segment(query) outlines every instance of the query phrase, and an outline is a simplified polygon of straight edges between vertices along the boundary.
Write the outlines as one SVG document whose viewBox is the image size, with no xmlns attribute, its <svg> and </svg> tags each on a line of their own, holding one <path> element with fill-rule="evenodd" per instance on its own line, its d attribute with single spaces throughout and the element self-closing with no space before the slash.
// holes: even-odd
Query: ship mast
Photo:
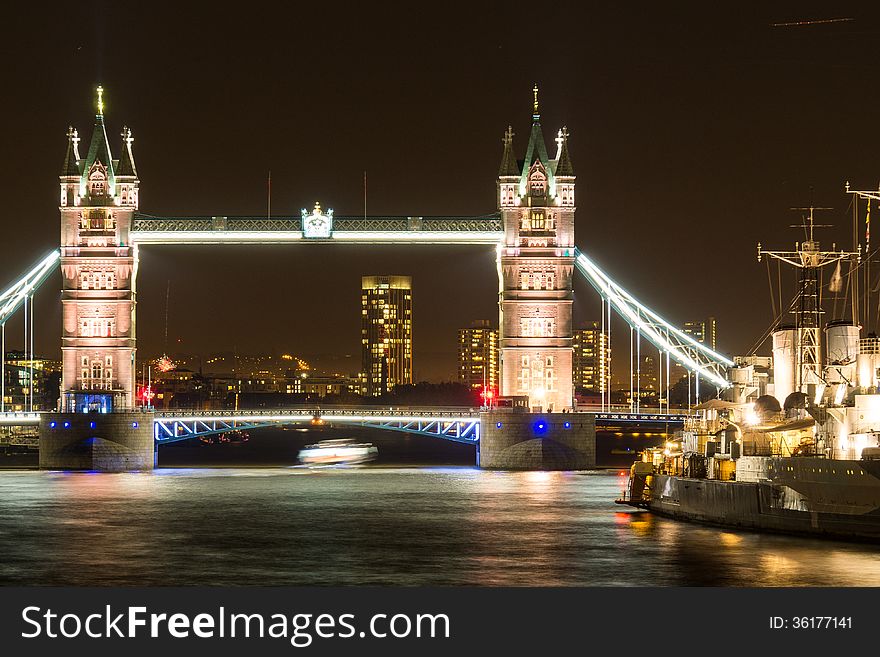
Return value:
<svg viewBox="0 0 880 657">
<path fill-rule="evenodd" d="M 858 252 L 836 251 L 822 251 L 814 235 L 814 228 L 827 227 L 814 224 L 814 211 L 831 209 L 811 206 L 807 208 L 791 208 L 810 212 L 801 224 L 792 227 L 804 228 L 806 233 L 804 242 L 796 243 L 794 251 L 767 251 L 758 243 L 758 262 L 766 255 L 799 269 L 798 286 L 794 307 L 796 334 L 794 379 L 794 391 L 809 392 L 811 387 L 826 383 L 823 374 L 820 344 L 821 340 L 821 309 L 819 301 L 819 273 L 822 268 L 849 258 L 858 257 Z"/>
<path fill-rule="evenodd" d="M 865 286 L 865 323 L 868 330 L 875 328 L 872 324 L 870 313 L 870 295 L 872 291 L 870 265 L 871 260 L 870 245 L 870 210 L 871 201 L 880 201 L 880 188 L 876 191 L 854 190 L 850 188 L 850 184 L 847 180 L 845 188 L 847 193 L 852 194 L 856 198 L 866 199 L 867 203 L 867 210 L 865 228 L 865 238 L 866 242 L 865 247 L 866 260 L 865 265 L 865 278 L 864 282 Z M 857 222 L 858 212 L 858 206 L 854 204 L 854 222 Z M 857 230 L 854 224 L 854 233 Z"/>
</svg>

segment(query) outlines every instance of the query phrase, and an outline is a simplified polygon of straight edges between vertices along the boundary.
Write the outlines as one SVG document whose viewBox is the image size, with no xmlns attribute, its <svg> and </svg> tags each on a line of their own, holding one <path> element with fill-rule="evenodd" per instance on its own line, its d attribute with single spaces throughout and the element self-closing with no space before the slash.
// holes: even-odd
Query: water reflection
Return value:
<svg viewBox="0 0 880 657">
<path fill-rule="evenodd" d="M 613 504 L 622 482 L 617 473 L 488 473 L 471 468 L 365 468 L 326 468 L 168 469 L 149 474 L 88 474 L 0 471 L 0 584 L 145 585 L 210 584 L 453 584 L 505 585 L 880 586 L 880 566 L 873 546 L 732 531 L 670 520 L 642 512 L 625 512 Z"/>
</svg>

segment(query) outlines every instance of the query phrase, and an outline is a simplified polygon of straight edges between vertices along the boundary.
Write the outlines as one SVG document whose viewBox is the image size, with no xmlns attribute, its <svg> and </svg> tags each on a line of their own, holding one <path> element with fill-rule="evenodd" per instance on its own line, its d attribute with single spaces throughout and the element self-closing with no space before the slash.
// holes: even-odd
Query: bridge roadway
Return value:
<svg viewBox="0 0 880 657">
<path fill-rule="evenodd" d="M 343 424 L 425 435 L 467 444 L 478 444 L 480 435 L 480 409 L 467 407 L 428 407 L 424 408 L 402 407 L 324 407 L 311 406 L 291 409 L 251 410 L 240 411 L 218 410 L 178 410 L 156 411 L 154 421 L 154 439 L 160 444 L 168 443 L 237 430 L 245 430 L 294 424 L 310 424 L 314 426 Z M 684 409 L 661 412 L 657 409 L 644 409 L 637 413 L 613 408 L 609 410 L 593 409 L 578 412 L 595 414 L 597 426 L 623 422 L 637 424 L 682 424 L 689 415 Z M 40 412 L 0 412 L 0 426 L 38 426 L 40 421 Z"/>
</svg>

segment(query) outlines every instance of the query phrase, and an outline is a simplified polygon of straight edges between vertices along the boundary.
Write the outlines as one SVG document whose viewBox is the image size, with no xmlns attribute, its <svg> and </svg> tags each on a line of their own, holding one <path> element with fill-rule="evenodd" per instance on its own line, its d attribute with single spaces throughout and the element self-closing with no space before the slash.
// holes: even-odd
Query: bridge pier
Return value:
<svg viewBox="0 0 880 657">
<path fill-rule="evenodd" d="M 114 472 L 153 470 L 155 462 L 155 453 L 152 412 L 131 411 L 111 413 L 46 413 L 41 415 L 40 426 L 39 465 L 41 469 L 64 470 L 84 470 Z"/>
<path fill-rule="evenodd" d="M 514 470 L 581 470 L 595 467 L 595 415 L 584 413 L 530 413 L 523 409 L 509 408 L 480 413 L 481 427 L 479 451 L 479 466 L 483 469 Z"/>
</svg>

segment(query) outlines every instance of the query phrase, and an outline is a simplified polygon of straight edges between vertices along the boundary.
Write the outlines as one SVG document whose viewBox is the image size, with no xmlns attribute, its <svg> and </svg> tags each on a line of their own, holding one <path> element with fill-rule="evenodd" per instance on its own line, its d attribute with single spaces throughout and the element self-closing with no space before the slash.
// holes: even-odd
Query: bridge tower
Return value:
<svg viewBox="0 0 880 657">
<path fill-rule="evenodd" d="M 536 85 L 534 94 L 531 130 L 524 160 L 519 164 L 513 152 L 513 131 L 509 126 L 503 138 L 504 149 L 498 180 L 498 202 L 505 237 L 498 248 L 501 396 L 514 398 L 512 407 L 497 408 L 482 413 L 478 464 L 487 469 L 550 470 L 586 469 L 595 465 L 595 419 L 591 414 L 574 414 L 573 383 L 572 279 L 575 261 L 574 230 L 575 198 L 575 176 L 568 150 L 566 127 L 558 131 L 555 159 L 548 157 L 541 126 Z"/>
<path fill-rule="evenodd" d="M 574 251 L 575 177 L 567 145 L 568 132 L 565 127 L 558 132 L 556 159 L 548 157 L 540 122 L 537 85 L 535 86 L 531 129 L 524 161 L 519 165 L 513 151 L 513 132 L 509 126 L 503 140 L 504 148 L 498 180 L 498 206 L 503 220 L 504 241 L 499 251 L 501 396 L 528 396 L 530 409 L 557 412 L 572 410 L 573 403 L 572 358 L 572 320 Z"/>
<path fill-rule="evenodd" d="M 87 156 L 79 158 L 77 132 L 71 127 L 68 133 L 68 146 L 60 181 L 62 300 L 63 325 L 62 334 L 63 375 L 62 380 L 62 410 L 73 412 L 89 406 L 106 412 L 114 408 L 130 408 L 134 406 L 135 378 L 135 290 L 136 252 L 129 238 L 134 213 L 138 207 L 138 179 L 131 146 L 133 140 L 129 128 L 123 128 L 119 159 L 113 160 L 105 126 L 102 88 L 98 86 L 98 105 Z"/>
<path fill-rule="evenodd" d="M 98 86 L 96 115 L 86 158 L 80 158 L 78 133 L 72 126 L 68 131 L 68 146 L 60 177 L 62 304 L 62 375 L 60 407 L 57 413 L 45 414 L 40 419 L 40 466 L 46 468 L 105 470 L 128 470 L 149 469 L 155 466 L 152 413 L 135 410 L 135 286 L 137 252 L 130 239 L 130 230 L 138 203 L 138 178 L 131 147 L 133 139 L 127 126 L 122 131 L 120 157 L 113 160 L 104 121 L 103 89 Z"/>
</svg>

